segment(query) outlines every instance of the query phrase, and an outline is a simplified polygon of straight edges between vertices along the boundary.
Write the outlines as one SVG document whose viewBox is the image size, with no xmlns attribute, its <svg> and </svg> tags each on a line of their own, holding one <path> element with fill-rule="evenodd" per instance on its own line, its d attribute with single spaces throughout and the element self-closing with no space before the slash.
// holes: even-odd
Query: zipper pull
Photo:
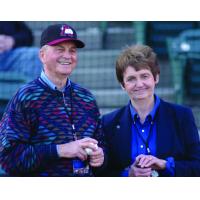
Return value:
<svg viewBox="0 0 200 200">
<path fill-rule="evenodd" d="M 147 148 L 147 152 L 150 156 L 150 150 L 148 146 Z"/>
<path fill-rule="evenodd" d="M 72 124 L 72 128 L 75 132 L 75 126 L 76 125 Z"/>
<path fill-rule="evenodd" d="M 62 92 L 63 100 L 65 106 L 67 106 L 66 103 L 65 99 L 65 95 L 64 92 Z"/>
<path fill-rule="evenodd" d="M 75 126 L 76 125 L 72 124 L 72 127 L 74 140 L 77 140 L 78 139 L 75 131 Z"/>
</svg>

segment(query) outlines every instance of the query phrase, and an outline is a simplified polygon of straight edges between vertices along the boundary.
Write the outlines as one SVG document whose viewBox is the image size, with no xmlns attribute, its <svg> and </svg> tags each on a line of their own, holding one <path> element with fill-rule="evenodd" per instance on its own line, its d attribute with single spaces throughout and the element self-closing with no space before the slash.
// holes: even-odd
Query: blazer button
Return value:
<svg viewBox="0 0 200 200">
<path fill-rule="evenodd" d="M 120 125 L 117 125 L 116 128 L 119 129 L 120 129 Z"/>
</svg>

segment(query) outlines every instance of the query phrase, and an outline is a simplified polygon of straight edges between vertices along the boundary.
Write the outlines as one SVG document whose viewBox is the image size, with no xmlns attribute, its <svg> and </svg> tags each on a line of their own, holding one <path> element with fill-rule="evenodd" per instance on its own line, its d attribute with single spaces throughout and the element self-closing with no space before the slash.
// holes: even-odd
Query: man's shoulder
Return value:
<svg viewBox="0 0 200 200">
<path fill-rule="evenodd" d="M 85 95 L 85 97 L 89 97 L 93 99 L 94 99 L 94 96 L 90 90 L 78 84 L 71 81 L 71 84 L 73 89 L 76 93 L 76 94 L 80 95 L 84 97 Z"/>
<path fill-rule="evenodd" d="M 37 88 L 38 88 L 39 85 L 37 83 L 37 79 L 35 79 L 31 81 L 26 83 L 19 88 L 19 91 L 23 91 L 34 90 Z"/>
<path fill-rule="evenodd" d="M 34 80 L 29 82 L 21 86 L 17 91 L 15 95 L 16 96 L 21 99 L 24 99 L 25 97 L 29 97 L 36 94 L 39 94 L 39 91 L 41 91 L 41 87 L 40 86 L 37 82 L 37 79 Z"/>
</svg>

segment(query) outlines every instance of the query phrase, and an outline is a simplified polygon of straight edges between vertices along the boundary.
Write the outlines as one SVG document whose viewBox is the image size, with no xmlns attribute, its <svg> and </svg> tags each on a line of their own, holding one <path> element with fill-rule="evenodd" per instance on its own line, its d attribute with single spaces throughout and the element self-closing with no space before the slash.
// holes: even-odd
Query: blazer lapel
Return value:
<svg viewBox="0 0 200 200">
<path fill-rule="evenodd" d="M 116 126 L 117 129 L 118 141 L 120 145 L 119 148 L 119 159 L 120 159 L 122 163 L 129 163 L 131 160 L 131 142 L 132 136 L 131 138 L 132 132 L 131 134 L 132 121 L 129 106 L 129 104 L 125 107 L 124 112 L 121 113 L 121 116 L 119 116 L 119 122 Z"/>
<path fill-rule="evenodd" d="M 157 137 L 156 141 L 157 151 L 157 155 L 159 158 L 163 158 L 170 154 L 171 150 L 172 152 L 173 142 L 173 130 L 174 132 L 173 126 L 173 122 L 172 120 L 173 118 L 165 106 L 165 102 L 161 101 L 156 121 L 157 127 Z"/>
</svg>

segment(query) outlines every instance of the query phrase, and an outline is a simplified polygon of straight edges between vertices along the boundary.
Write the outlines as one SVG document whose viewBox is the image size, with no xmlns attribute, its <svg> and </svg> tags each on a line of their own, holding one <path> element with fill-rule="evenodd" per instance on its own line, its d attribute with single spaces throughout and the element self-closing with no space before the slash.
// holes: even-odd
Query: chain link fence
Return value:
<svg viewBox="0 0 200 200">
<path fill-rule="evenodd" d="M 31 68 L 27 65 L 18 67 L 18 70 L 0 71 L 0 112 L 2 114 L 7 102 L 18 88 L 25 83 L 35 78 L 39 75 L 42 68 L 38 61 L 39 42 L 41 33 L 48 25 L 58 23 L 67 23 L 77 30 L 78 37 L 86 43 L 86 47 L 78 51 L 78 65 L 70 78 L 81 85 L 91 90 L 96 98 L 102 114 L 109 112 L 128 103 L 128 96 L 121 88 L 116 79 L 115 72 L 115 62 L 122 49 L 128 45 L 141 43 L 149 45 L 155 50 L 158 55 L 161 68 L 160 83 L 156 89 L 156 93 L 165 100 L 172 102 L 190 106 L 194 112 L 198 127 L 200 127 L 199 102 L 199 95 L 197 94 L 188 93 L 188 88 L 192 88 L 199 91 L 200 67 L 198 61 L 200 53 L 200 49 L 196 48 L 195 52 L 190 53 L 194 46 L 199 47 L 197 36 L 188 46 L 181 42 L 182 33 L 188 30 L 198 30 L 200 22 L 180 22 L 176 21 L 170 22 L 160 22 L 108 21 L 37 21 L 25 21 L 33 32 L 35 52 L 31 52 L 35 55 L 35 67 Z M 176 46 L 182 45 L 183 49 L 188 49 L 187 52 Z M 185 78 L 186 73 L 190 77 L 189 81 Z M 196 61 L 192 60 L 195 55 Z M 196 33 L 200 38 L 200 33 Z M 195 76 L 195 80 L 190 78 Z M 177 48 L 180 51 L 177 53 Z"/>
</svg>

